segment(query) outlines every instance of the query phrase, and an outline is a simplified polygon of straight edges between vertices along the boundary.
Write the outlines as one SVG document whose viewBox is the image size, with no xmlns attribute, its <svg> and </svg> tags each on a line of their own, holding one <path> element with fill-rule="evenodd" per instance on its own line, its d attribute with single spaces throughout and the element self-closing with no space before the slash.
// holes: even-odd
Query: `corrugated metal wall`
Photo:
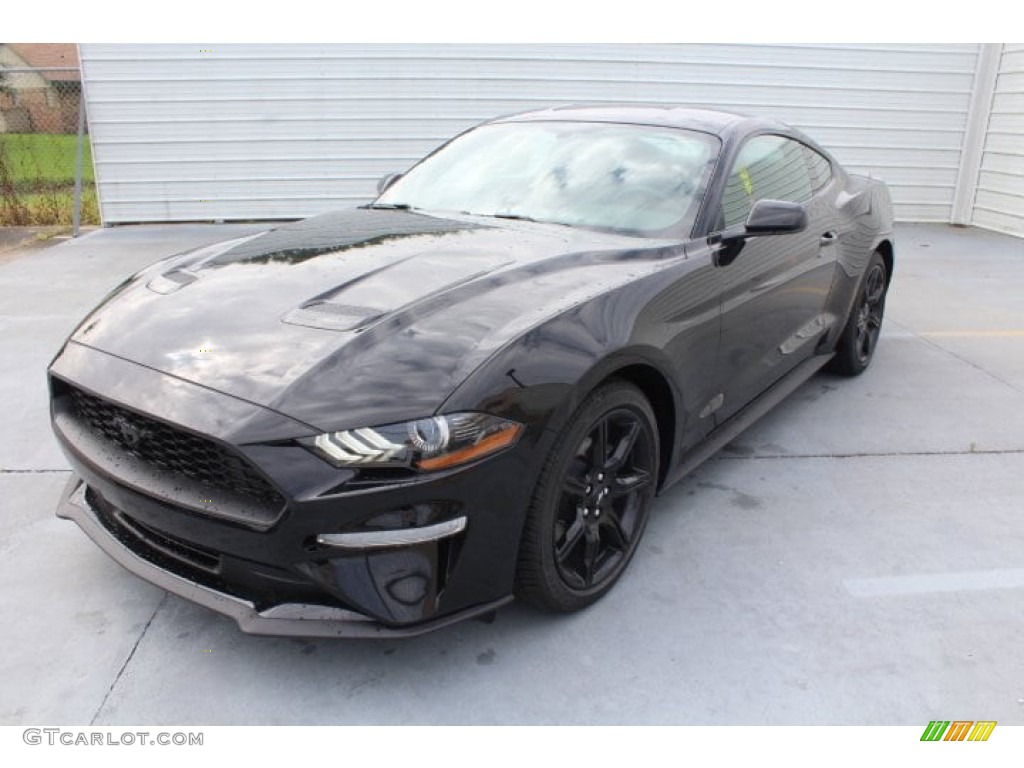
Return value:
<svg viewBox="0 0 1024 768">
<path fill-rule="evenodd" d="M 1006 44 L 1003 48 L 991 109 L 974 204 L 973 220 L 977 225 L 1024 236 L 1024 44 Z"/>
<path fill-rule="evenodd" d="M 807 131 L 851 169 L 887 179 L 902 220 L 949 221 L 978 52 L 974 45 L 459 45 L 244 45 L 226 46 L 82 44 L 81 53 L 104 223 L 222 219 L 293 218 L 362 202 L 372 197 L 377 177 L 404 168 L 446 138 L 483 119 L 502 113 L 566 103 L 657 103 L 706 106 L 777 116 Z"/>
</svg>

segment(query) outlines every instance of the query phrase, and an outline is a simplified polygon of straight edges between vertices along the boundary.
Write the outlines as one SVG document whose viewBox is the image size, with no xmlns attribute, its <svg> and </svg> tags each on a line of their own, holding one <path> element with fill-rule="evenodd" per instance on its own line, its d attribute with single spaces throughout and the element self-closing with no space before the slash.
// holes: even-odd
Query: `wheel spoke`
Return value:
<svg viewBox="0 0 1024 768">
<path fill-rule="evenodd" d="M 609 539 L 608 544 L 613 548 L 621 552 L 625 552 L 629 545 L 630 538 L 623 526 L 618 513 L 610 509 L 605 514 L 605 518 L 602 523 L 603 528 L 609 533 Z"/>
<path fill-rule="evenodd" d="M 651 474 L 643 470 L 635 469 L 626 474 L 619 474 L 615 480 L 610 492 L 613 499 L 628 495 L 645 488 L 652 483 L 652 479 Z"/>
<path fill-rule="evenodd" d="M 587 527 L 585 537 L 585 546 L 583 556 L 583 571 L 581 575 L 585 583 L 588 587 L 592 585 L 597 568 L 600 552 L 600 538 L 597 528 Z"/>
<path fill-rule="evenodd" d="M 563 491 L 570 496 L 585 498 L 587 494 L 587 486 L 584 480 L 571 476 L 566 476 L 563 486 Z"/>
<path fill-rule="evenodd" d="M 556 543 L 556 557 L 559 562 L 564 562 L 571 555 L 583 536 L 586 530 L 586 526 L 582 519 L 578 518 L 570 527 L 566 533 L 563 541 L 560 545 Z"/>
<path fill-rule="evenodd" d="M 605 470 L 616 470 L 624 465 L 632 452 L 641 431 L 641 427 L 636 421 L 632 421 L 629 426 L 625 434 L 618 441 L 615 445 L 614 451 L 605 464 Z"/>
<path fill-rule="evenodd" d="M 596 426 L 592 434 L 591 458 L 591 462 L 594 467 L 601 467 L 605 464 L 608 453 L 608 421 L 605 417 Z"/>
<path fill-rule="evenodd" d="M 866 327 L 862 332 L 858 347 L 862 358 L 863 359 L 870 357 L 873 349 L 875 336 L 871 330 L 872 329 Z"/>
<path fill-rule="evenodd" d="M 868 303 L 872 305 L 876 304 L 881 299 L 884 288 L 884 279 L 880 269 L 875 269 L 870 275 L 865 292 L 865 298 Z"/>
</svg>

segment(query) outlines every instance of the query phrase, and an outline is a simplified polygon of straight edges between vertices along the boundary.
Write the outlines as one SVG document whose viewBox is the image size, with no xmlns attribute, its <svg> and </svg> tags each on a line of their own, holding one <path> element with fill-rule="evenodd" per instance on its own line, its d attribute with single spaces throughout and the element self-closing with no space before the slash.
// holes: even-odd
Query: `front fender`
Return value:
<svg viewBox="0 0 1024 768">
<path fill-rule="evenodd" d="M 508 345 L 484 364 L 445 401 L 440 411 L 484 411 L 525 423 L 534 459 L 534 470 L 539 472 L 554 442 L 588 394 L 609 378 L 619 375 L 638 384 L 655 404 L 664 406 L 655 410 L 670 422 L 658 425 L 669 439 L 663 446 L 663 460 L 672 461 L 676 442 L 675 436 L 682 435 L 691 412 L 690 405 L 672 374 L 673 366 L 665 352 L 651 345 L 609 338 L 605 332 L 597 332 L 579 316 L 587 311 L 583 307 L 550 322 Z"/>
</svg>

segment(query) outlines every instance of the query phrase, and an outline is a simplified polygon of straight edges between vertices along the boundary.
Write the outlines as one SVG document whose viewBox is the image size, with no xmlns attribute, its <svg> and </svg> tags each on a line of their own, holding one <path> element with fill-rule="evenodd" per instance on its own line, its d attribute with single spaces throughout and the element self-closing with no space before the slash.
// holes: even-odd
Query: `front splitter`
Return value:
<svg viewBox="0 0 1024 768">
<path fill-rule="evenodd" d="M 247 634 L 315 638 L 387 638 L 410 637 L 430 632 L 467 619 L 487 614 L 512 601 L 512 595 L 443 617 L 413 625 L 396 627 L 384 625 L 360 614 L 337 607 L 299 603 L 278 604 L 260 612 L 252 602 L 213 589 L 163 569 L 129 550 L 99 521 L 96 511 L 86 496 L 86 483 L 76 475 L 72 475 L 64 491 L 56 513 L 58 517 L 73 521 L 108 555 L 129 571 L 171 593 L 234 619 L 241 630 Z"/>
</svg>

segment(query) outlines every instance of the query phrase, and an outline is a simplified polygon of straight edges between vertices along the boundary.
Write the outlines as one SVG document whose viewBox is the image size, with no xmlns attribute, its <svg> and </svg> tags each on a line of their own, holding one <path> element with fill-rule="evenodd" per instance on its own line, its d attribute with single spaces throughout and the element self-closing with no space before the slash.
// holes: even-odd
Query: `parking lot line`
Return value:
<svg viewBox="0 0 1024 768">
<path fill-rule="evenodd" d="M 1024 588 L 1024 568 L 949 573 L 929 574 L 844 580 L 843 585 L 850 594 L 856 597 L 882 597 L 934 593 Z"/>
<path fill-rule="evenodd" d="M 1012 329 L 1010 330 L 974 330 L 952 331 L 921 332 L 919 335 L 930 338 L 1013 338 L 1024 337 L 1024 329 Z"/>
</svg>

